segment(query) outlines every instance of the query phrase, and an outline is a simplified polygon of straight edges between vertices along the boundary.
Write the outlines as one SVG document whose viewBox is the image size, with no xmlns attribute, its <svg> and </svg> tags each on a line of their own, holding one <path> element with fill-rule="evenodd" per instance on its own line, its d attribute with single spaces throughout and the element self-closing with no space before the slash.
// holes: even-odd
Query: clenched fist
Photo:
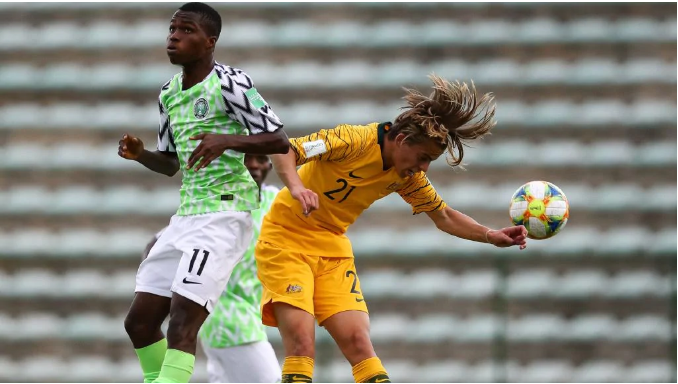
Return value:
<svg viewBox="0 0 678 384">
<path fill-rule="evenodd" d="M 119 142 L 118 155 L 123 158 L 131 160 L 136 160 L 144 151 L 144 145 L 142 141 L 138 138 L 127 134 L 124 134 L 122 138 Z"/>
</svg>

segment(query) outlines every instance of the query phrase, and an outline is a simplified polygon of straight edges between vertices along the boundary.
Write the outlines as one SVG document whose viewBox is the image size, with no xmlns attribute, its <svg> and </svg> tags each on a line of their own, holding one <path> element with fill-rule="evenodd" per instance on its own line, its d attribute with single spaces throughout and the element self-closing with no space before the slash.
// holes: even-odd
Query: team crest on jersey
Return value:
<svg viewBox="0 0 678 384">
<path fill-rule="evenodd" d="M 199 119 L 204 119 L 207 115 L 209 111 L 209 105 L 205 98 L 199 98 L 194 105 L 194 116 Z"/>
<path fill-rule="evenodd" d="M 298 293 L 302 292 L 302 287 L 298 285 L 289 284 L 286 290 L 286 293 Z"/>
</svg>

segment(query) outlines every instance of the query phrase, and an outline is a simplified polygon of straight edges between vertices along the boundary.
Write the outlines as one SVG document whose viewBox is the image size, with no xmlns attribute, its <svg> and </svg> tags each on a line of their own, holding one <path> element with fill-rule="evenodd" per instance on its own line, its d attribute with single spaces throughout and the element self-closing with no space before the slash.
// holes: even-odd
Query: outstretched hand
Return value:
<svg viewBox="0 0 678 384">
<path fill-rule="evenodd" d="M 131 160 L 136 160 L 144 151 L 144 145 L 142 141 L 138 138 L 134 136 L 128 134 L 124 134 L 122 138 L 119 142 L 118 155 L 123 158 Z"/>
<path fill-rule="evenodd" d="M 497 230 L 492 230 L 487 233 L 487 239 L 489 243 L 502 248 L 517 245 L 519 246 L 521 250 L 525 249 L 527 245 L 526 238 L 527 240 L 527 229 L 522 225 L 516 226 L 508 227 Z"/>
<path fill-rule="evenodd" d="M 190 137 L 190 140 L 201 140 L 198 146 L 194 149 L 189 158 L 187 164 L 186 169 L 192 169 L 197 162 L 198 164 L 193 171 L 197 171 L 204 168 L 221 155 L 228 149 L 228 144 L 224 139 L 224 135 L 219 135 L 204 133 L 200 133 L 200 134 Z"/>
</svg>

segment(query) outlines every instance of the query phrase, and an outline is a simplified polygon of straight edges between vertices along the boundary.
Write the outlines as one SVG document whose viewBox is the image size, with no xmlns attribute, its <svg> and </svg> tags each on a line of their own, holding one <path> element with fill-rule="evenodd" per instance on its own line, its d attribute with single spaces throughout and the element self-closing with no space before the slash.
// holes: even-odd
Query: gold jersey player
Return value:
<svg viewBox="0 0 678 384">
<path fill-rule="evenodd" d="M 396 191 L 411 207 L 414 214 L 426 213 L 438 229 L 460 238 L 506 247 L 516 245 L 523 249 L 526 245 L 526 229 L 522 226 L 491 230 L 447 205 L 436 192 L 425 174 L 431 162 L 447 151 L 450 166 L 461 165 L 464 143 L 487 135 L 495 124 L 493 98 L 490 93 L 478 98 L 474 87 L 461 83 L 452 83 L 432 75 L 433 91 L 429 96 L 407 89 L 405 111 L 391 123 L 375 123 L 362 126 L 343 125 L 289 141 L 292 149 L 286 155 L 273 155 L 274 167 L 286 186 L 278 195 L 264 220 L 255 253 L 259 277 L 263 285 L 262 318 L 264 324 L 278 327 L 283 340 L 286 356 L 283 368 L 283 382 L 308 382 L 312 380 L 314 349 L 314 319 L 329 332 L 351 365 L 356 382 L 390 382 L 387 372 L 376 355 L 370 340 L 368 312 L 354 263 L 352 246 L 344 232 L 375 201 Z"/>
<path fill-rule="evenodd" d="M 329 332 L 351 365 L 355 382 L 390 382 L 387 372 L 376 355 L 370 340 L 368 311 L 355 267 L 351 243 L 344 233 L 358 216 L 375 201 L 396 191 L 411 206 L 414 213 L 426 213 L 440 230 L 464 239 L 492 244 L 499 247 L 526 246 L 526 229 L 521 226 L 492 230 L 448 206 L 439 196 L 425 175 L 430 163 L 447 151 L 449 163 L 454 166 L 462 163 L 464 142 L 485 136 L 494 125 L 494 108 L 490 94 L 477 98 L 474 88 L 433 76 L 433 92 L 428 96 L 409 89 L 405 97 L 408 107 L 392 123 L 375 123 L 363 126 L 345 125 L 290 140 L 292 150 L 285 155 L 272 155 L 274 167 L 286 186 L 277 196 L 263 223 L 255 252 L 259 278 L 263 284 L 262 319 L 264 324 L 278 327 L 283 341 L 286 356 L 283 366 L 283 382 L 311 382 L 313 371 L 315 320 Z"/>
</svg>

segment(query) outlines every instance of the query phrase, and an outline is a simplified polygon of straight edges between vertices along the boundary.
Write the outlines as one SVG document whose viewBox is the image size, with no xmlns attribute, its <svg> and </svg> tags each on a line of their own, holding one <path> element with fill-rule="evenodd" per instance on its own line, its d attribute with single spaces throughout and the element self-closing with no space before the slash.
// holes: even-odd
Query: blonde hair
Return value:
<svg viewBox="0 0 678 384">
<path fill-rule="evenodd" d="M 406 94 L 403 99 L 407 102 L 406 111 L 400 114 L 395 120 L 393 126 L 389 131 L 389 137 L 394 139 L 397 134 L 402 133 L 406 134 L 405 141 L 412 143 L 418 143 L 428 140 L 433 140 L 448 152 L 447 163 L 453 166 L 461 165 L 464 154 L 464 146 L 468 146 L 470 141 L 487 136 L 496 124 L 494 117 L 495 111 L 494 96 L 491 92 L 478 97 L 473 81 L 470 86 L 465 83 L 457 81 L 452 83 L 432 73 L 429 77 L 433 83 L 433 91 L 428 97 L 417 90 L 405 88 Z"/>
</svg>

